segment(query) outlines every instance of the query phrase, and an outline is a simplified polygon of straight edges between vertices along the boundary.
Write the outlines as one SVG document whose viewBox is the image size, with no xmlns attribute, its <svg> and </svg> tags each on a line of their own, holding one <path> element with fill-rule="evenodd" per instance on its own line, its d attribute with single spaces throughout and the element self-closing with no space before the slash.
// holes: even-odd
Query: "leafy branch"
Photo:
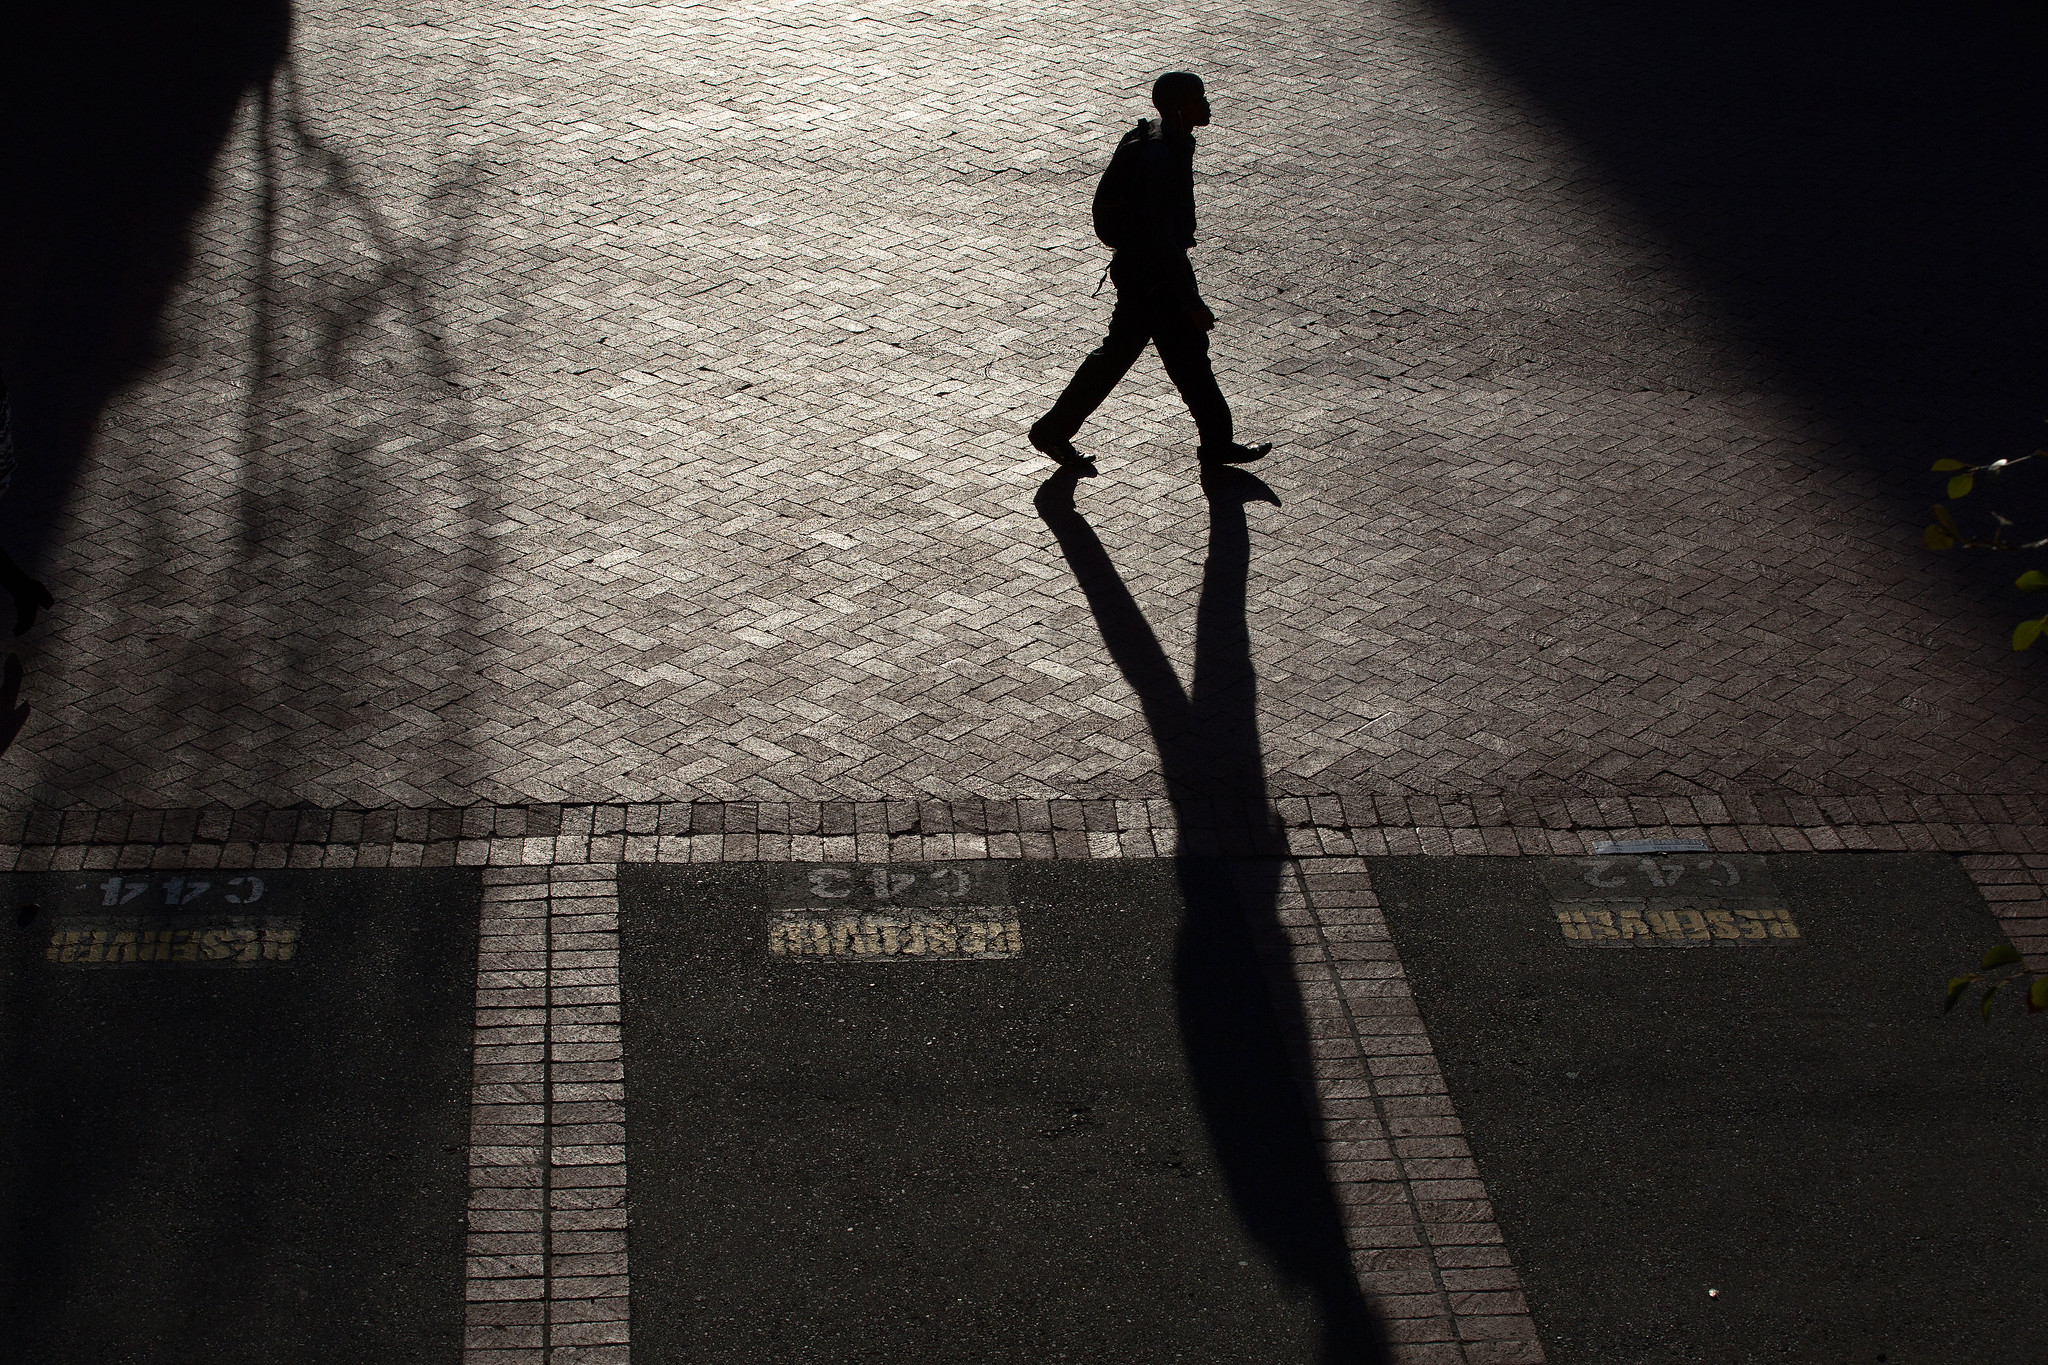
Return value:
<svg viewBox="0 0 2048 1365">
<path fill-rule="evenodd" d="M 1988 1022 L 1995 995 L 2007 986 L 2023 987 L 2027 1011 L 2034 1014 L 2048 1008 L 2048 972 L 2037 971 L 2026 966 L 2017 950 L 2008 943 L 1993 946 L 1985 955 L 1978 971 L 1954 977 L 1948 983 L 1944 1012 L 1951 1011 L 1974 985 L 1984 986 L 1979 1006 L 1981 1016 Z"/>
<path fill-rule="evenodd" d="M 1996 526 L 1988 540 L 1966 535 L 1947 505 L 1937 504 L 1931 509 L 1935 520 L 1923 531 L 1923 543 L 1929 550 L 1942 551 L 1958 548 L 1977 550 L 2040 550 L 2048 547 L 2048 537 L 2024 542 L 2007 540 L 2015 523 L 1994 509 L 1990 514 Z M 2048 449 L 2021 456 L 2001 459 L 1975 466 L 1953 458 L 1938 459 L 1931 467 L 1934 472 L 1948 474 L 1947 497 L 1954 502 L 1972 493 L 1979 473 L 1997 480 L 2007 469 L 2034 459 L 2048 458 Z M 2015 651 L 2029 649 L 2048 628 L 2048 614 L 2020 622 L 2013 631 L 2012 646 Z M 2015 579 L 2015 586 L 2026 593 L 2048 591 L 2048 573 L 2030 569 Z"/>
</svg>

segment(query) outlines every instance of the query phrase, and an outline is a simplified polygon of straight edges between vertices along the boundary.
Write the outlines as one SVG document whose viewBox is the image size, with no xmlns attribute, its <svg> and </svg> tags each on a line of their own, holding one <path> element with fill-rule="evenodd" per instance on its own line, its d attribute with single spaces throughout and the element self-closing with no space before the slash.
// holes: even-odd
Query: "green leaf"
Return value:
<svg viewBox="0 0 2048 1365">
<path fill-rule="evenodd" d="M 1987 1023 L 1990 1016 L 1993 998 L 2001 983 L 1993 982 L 1986 986 L 1985 990 L 1980 1002 L 1980 1015 Z"/>
<path fill-rule="evenodd" d="M 1962 461 L 1950 458 L 1945 458 L 1936 461 L 1931 467 L 1933 472 L 1951 472 L 1965 469 L 1969 467 Z"/>
<path fill-rule="evenodd" d="M 1981 966 L 1984 971 L 2020 962 L 2022 957 L 2011 944 L 1998 944 L 1988 950 L 1983 959 Z"/>
<path fill-rule="evenodd" d="M 2027 1002 L 2028 1012 L 2039 1012 L 2048 1008 L 2048 975 L 2035 978 L 2029 988 Z"/>
<path fill-rule="evenodd" d="M 1973 975 L 1965 975 L 1953 978 L 1949 981 L 1946 1000 L 1944 1006 L 1944 1013 L 1951 1011 L 1967 989 L 1977 978 Z"/>
<path fill-rule="evenodd" d="M 1963 473 L 1952 476 L 1949 480 L 1947 486 L 1947 497 L 1952 500 L 1961 498 L 1969 494 L 1973 487 L 1975 477 L 1969 473 Z"/>
<path fill-rule="evenodd" d="M 1933 505 L 1932 512 L 1937 522 L 1948 531 L 1955 534 L 1959 534 L 1959 528 L 1954 518 L 1945 505 Z"/>
<path fill-rule="evenodd" d="M 2048 574 L 2038 570 L 2030 570 L 2017 577 L 2016 585 L 2021 591 L 2034 592 L 2048 590 Z"/>
<path fill-rule="evenodd" d="M 2022 621 L 2014 630 L 2012 646 L 2015 651 L 2025 650 L 2032 646 L 2042 633 L 2044 626 L 2048 626 L 2048 617 Z"/>
<path fill-rule="evenodd" d="M 1953 548 L 1956 543 L 1955 537 L 1939 525 L 1929 525 L 1923 533 L 1923 543 L 1926 548 L 1936 551 L 1945 551 Z"/>
</svg>

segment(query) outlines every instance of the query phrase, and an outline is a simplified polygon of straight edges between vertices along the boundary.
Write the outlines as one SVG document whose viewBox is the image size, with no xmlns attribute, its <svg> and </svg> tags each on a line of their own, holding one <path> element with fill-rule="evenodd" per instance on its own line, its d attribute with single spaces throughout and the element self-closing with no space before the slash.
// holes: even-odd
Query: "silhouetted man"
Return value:
<svg viewBox="0 0 2048 1365">
<path fill-rule="evenodd" d="M 1212 121 L 1202 80 L 1189 72 L 1168 72 L 1155 81 L 1152 97 L 1161 119 L 1142 121 L 1123 139 L 1096 195 L 1096 233 L 1115 250 L 1108 271 L 1118 297 L 1105 340 L 1084 361 L 1051 411 L 1029 430 L 1032 446 L 1085 475 L 1095 473 L 1091 462 L 1074 448 L 1072 438 L 1151 341 L 1193 415 L 1200 437 L 1199 459 L 1211 463 L 1242 464 L 1263 457 L 1271 445 L 1246 446 L 1235 442 L 1231 412 L 1217 385 L 1209 360 L 1207 336 L 1216 319 L 1199 294 L 1187 251 L 1196 244 L 1192 170 L 1193 130 Z"/>
</svg>

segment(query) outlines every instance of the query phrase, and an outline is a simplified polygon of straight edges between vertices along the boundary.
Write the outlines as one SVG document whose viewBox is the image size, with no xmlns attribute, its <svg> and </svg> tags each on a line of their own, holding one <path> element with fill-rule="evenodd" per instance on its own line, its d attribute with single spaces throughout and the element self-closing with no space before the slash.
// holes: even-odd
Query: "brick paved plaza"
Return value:
<svg viewBox="0 0 2048 1365">
<path fill-rule="evenodd" d="M 1959 356 L 1960 312 L 1921 325 L 1900 310 L 1991 260 L 1949 241 L 1911 287 L 1854 293 L 1823 268 L 1811 299 L 1785 290 L 1803 258 L 1760 216 L 1754 265 L 1644 168 L 1660 130 L 1593 126 L 1504 12 L 1482 5 L 1079 1 L 308 4 L 292 13 L 288 56 L 235 113 L 149 351 L 73 443 L 23 334 L 7 338 L 28 484 L 55 518 L 34 537 L 58 608 L 20 644 L 34 716 L 0 768 L 4 854 L 25 873 L 99 867 L 483 867 L 468 1362 L 625 1360 L 625 1158 L 615 874 L 618 863 L 1152 858 L 1194 852 L 1295 869 L 1258 893 L 1289 933 L 1263 945 L 1309 1009 L 1304 1056 L 1340 1188 L 1424 1231 L 1405 1239 L 1351 1218 L 1356 1266 L 1404 1361 L 1538 1361 L 1543 1351 L 1380 916 L 1365 859 L 1389 855 L 1590 855 L 1595 839 L 1687 836 L 1723 852 L 1932 851 L 1956 855 L 2026 949 L 2047 948 L 2048 774 L 2040 660 L 2010 651 L 2010 578 L 1920 550 L 1932 457 L 2019 454 L 2040 394 L 2012 319 Z M 1209 80 L 1217 121 L 1200 136 L 1201 277 L 1242 439 L 1276 441 L 1247 509 L 1249 662 L 1211 686 L 1257 702 L 1218 744 L 1263 765 L 1263 796 L 1196 762 L 1165 763 L 1142 706 L 1034 495 L 1053 469 L 1022 438 L 1107 320 L 1087 197 L 1156 72 L 1180 66 Z M 1212 523 L 1181 401 L 1148 355 L 1078 439 L 1101 467 L 1074 500 L 1187 689 Z"/>
<path fill-rule="evenodd" d="M 264 128 L 245 107 L 162 325 L 164 354 L 105 414 L 44 561 L 64 607 L 30 646 L 35 724 L 4 771 L 11 803 L 98 809 L 945 798 L 1129 798 L 1161 795 L 1151 741 L 1029 499 L 1047 464 L 1020 440 L 1107 316 L 1085 203 L 1113 132 L 1142 109 L 1151 72 L 1177 62 L 1210 75 L 1219 114 L 1200 151 L 1204 289 L 1224 315 L 1215 350 L 1246 435 L 1282 443 L 1261 471 L 1282 505 L 1257 508 L 1250 604 L 1267 772 L 1282 795 L 2041 793 L 2040 673 L 1916 538 L 1931 485 L 1872 460 L 1843 419 L 1803 399 L 1574 145 L 1429 11 L 1119 7 L 779 6 L 304 8 Z M 1184 410 L 1149 359 L 1083 436 L 1105 470 L 1081 500 L 1171 656 L 1185 672 L 1206 528 Z"/>
</svg>

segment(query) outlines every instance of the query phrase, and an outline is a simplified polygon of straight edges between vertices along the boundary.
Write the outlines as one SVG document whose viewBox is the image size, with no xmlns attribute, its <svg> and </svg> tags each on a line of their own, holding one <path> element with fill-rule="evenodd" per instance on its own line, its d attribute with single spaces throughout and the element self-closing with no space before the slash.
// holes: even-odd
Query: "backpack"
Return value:
<svg viewBox="0 0 2048 1365">
<path fill-rule="evenodd" d="M 1151 120 L 1140 120 L 1135 127 L 1123 135 L 1099 181 L 1093 198 L 1092 213 L 1095 234 L 1104 245 L 1114 250 L 1136 238 L 1141 227 L 1139 215 L 1144 170 L 1141 160 L 1146 143 L 1152 139 Z"/>
</svg>

